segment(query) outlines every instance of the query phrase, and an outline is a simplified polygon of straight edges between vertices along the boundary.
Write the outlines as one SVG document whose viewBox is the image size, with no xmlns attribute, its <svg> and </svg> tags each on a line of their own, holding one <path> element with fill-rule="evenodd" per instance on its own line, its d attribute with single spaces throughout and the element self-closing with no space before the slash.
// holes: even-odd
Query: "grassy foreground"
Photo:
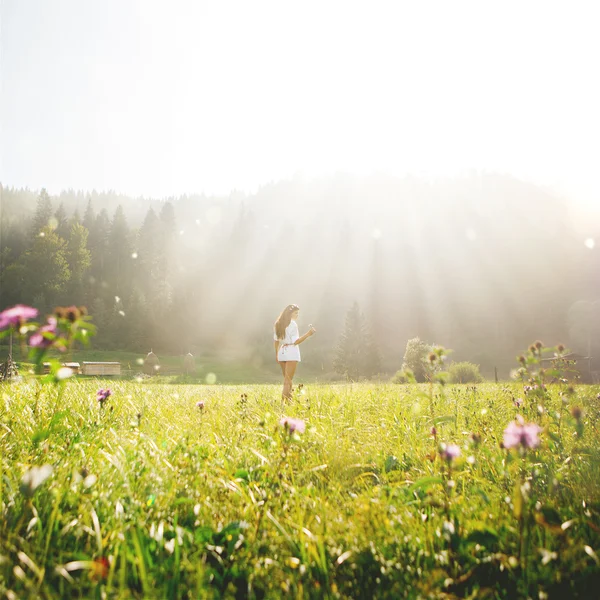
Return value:
<svg viewBox="0 0 600 600">
<path fill-rule="evenodd" d="M 307 386 L 287 406 L 280 403 L 280 386 L 179 386 L 85 379 L 47 387 L 34 380 L 0 386 L 0 597 L 13 598 L 410 598 L 596 598 L 600 583 L 600 509 L 599 388 L 580 386 L 567 398 L 556 385 L 542 398 L 524 395 L 522 385 L 449 386 L 437 389 L 416 385 Z M 540 449 L 509 452 L 501 447 L 503 430 L 518 414 L 543 426 Z M 291 435 L 278 424 L 283 415 L 305 419 L 307 431 Z M 449 462 L 439 456 L 439 443 L 455 443 L 461 448 L 461 457 Z M 112 395 L 102 408 L 96 402 L 96 390 L 110 386 Z M 47 479 L 31 477 L 33 465 L 53 467 Z M 569 412 L 576 406 L 584 412 L 579 420 Z"/>
</svg>

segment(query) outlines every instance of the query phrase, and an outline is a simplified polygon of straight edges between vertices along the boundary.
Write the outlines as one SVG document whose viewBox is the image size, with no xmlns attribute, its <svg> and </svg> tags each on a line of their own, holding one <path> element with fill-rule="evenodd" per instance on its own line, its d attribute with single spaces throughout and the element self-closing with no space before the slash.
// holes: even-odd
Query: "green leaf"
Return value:
<svg viewBox="0 0 600 600">
<path fill-rule="evenodd" d="M 50 430 L 48 429 L 39 429 L 32 435 L 31 439 L 33 444 L 36 446 L 41 442 L 48 438 L 50 435 Z"/>
<path fill-rule="evenodd" d="M 443 479 L 439 476 L 430 476 L 428 477 L 422 478 L 413 483 L 409 489 L 412 493 L 413 492 L 419 489 L 427 489 L 434 485 L 439 484 L 443 484 Z"/>
<path fill-rule="evenodd" d="M 236 479 L 241 479 L 245 481 L 249 481 L 249 472 L 245 469 L 239 469 L 235 472 L 234 477 Z"/>
<path fill-rule="evenodd" d="M 515 518 L 520 519 L 522 515 L 523 507 L 523 501 L 524 501 L 521 488 L 521 482 L 517 481 L 514 488 L 513 493 L 513 513 Z"/>
<path fill-rule="evenodd" d="M 498 540 L 498 536 L 496 532 L 488 528 L 483 528 L 471 532 L 466 538 L 465 541 L 466 544 L 478 544 L 487 548 L 487 549 L 491 549 L 497 544 Z"/>
<path fill-rule="evenodd" d="M 428 421 L 428 425 L 433 425 L 435 426 L 446 423 L 451 423 L 455 422 L 456 417 L 451 415 L 444 415 L 446 416 L 441 416 L 433 418 Z"/>
</svg>

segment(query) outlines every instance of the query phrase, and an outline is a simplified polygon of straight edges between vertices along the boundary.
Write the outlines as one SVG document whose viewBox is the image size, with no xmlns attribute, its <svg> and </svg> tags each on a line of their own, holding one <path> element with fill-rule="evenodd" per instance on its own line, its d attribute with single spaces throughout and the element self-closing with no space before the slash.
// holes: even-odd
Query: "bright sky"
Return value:
<svg viewBox="0 0 600 600">
<path fill-rule="evenodd" d="M 125 193 L 158 196 L 188 192 L 226 193 L 234 188 L 252 191 L 260 184 L 301 173 L 309 175 L 341 170 L 360 174 L 373 171 L 451 173 L 472 167 L 511 173 L 533 181 L 556 186 L 575 200 L 600 207 L 600 87 L 597 76 L 600 51 L 595 2 L 559 1 L 352 1 L 167 0 L 1 0 L 1 181 L 6 185 L 48 188 L 52 194 L 63 188 L 112 189 Z"/>
</svg>

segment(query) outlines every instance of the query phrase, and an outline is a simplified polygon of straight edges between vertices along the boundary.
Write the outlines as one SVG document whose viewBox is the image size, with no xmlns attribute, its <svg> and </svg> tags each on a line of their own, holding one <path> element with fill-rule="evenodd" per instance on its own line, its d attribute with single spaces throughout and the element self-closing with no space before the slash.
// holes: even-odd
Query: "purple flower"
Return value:
<svg viewBox="0 0 600 600">
<path fill-rule="evenodd" d="M 280 425 L 286 429 L 291 433 L 296 431 L 299 433 L 304 433 L 306 425 L 304 420 L 287 417 L 283 417 L 280 421 Z"/>
<path fill-rule="evenodd" d="M 42 327 L 30 337 L 29 344 L 31 347 L 42 348 L 47 348 L 52 344 L 53 338 L 57 332 L 57 319 L 54 317 L 48 317 L 47 324 Z M 52 334 L 48 337 L 43 335 L 45 333 Z"/>
<path fill-rule="evenodd" d="M 523 402 L 523 400 L 519 398 L 514 400 L 514 405 L 518 408 L 520 408 L 522 406 Z"/>
<path fill-rule="evenodd" d="M 448 462 L 452 462 L 453 460 L 457 458 L 461 455 L 461 451 L 458 445 L 454 444 L 442 444 L 440 453 L 442 458 Z"/>
<path fill-rule="evenodd" d="M 522 446 L 525 448 L 536 448 L 540 445 L 539 434 L 542 430 L 538 425 L 533 423 L 525 424 L 522 418 L 520 418 L 518 423 L 514 421 L 509 424 L 504 431 L 503 440 L 503 444 L 506 449 Z"/>
<path fill-rule="evenodd" d="M 112 393 L 110 389 L 106 388 L 107 389 L 99 389 L 97 392 L 96 398 L 100 405 L 101 406 L 103 406 L 104 402 L 110 397 Z"/>
<path fill-rule="evenodd" d="M 24 321 L 31 318 L 35 318 L 38 314 L 38 310 L 28 306 L 19 304 L 0 312 L 0 330 L 12 326 L 21 326 Z"/>
<path fill-rule="evenodd" d="M 205 406 L 205 405 L 204 401 L 201 400 L 196 403 L 196 407 L 200 410 L 203 410 Z"/>
<path fill-rule="evenodd" d="M 578 421 L 582 420 L 583 413 L 582 409 L 578 406 L 574 406 L 571 410 L 571 413 L 574 418 Z"/>
</svg>

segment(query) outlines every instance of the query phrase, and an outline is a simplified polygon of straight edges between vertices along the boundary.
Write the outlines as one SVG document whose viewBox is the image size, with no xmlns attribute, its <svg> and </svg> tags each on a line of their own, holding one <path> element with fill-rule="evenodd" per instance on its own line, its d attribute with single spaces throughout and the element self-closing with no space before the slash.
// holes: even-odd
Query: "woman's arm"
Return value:
<svg viewBox="0 0 600 600">
<path fill-rule="evenodd" d="M 276 357 L 277 362 L 279 362 L 278 359 L 278 352 L 280 344 L 280 341 L 278 340 L 274 340 L 275 357 Z"/>
<path fill-rule="evenodd" d="M 302 343 L 316 332 L 315 328 L 311 326 L 308 332 L 302 336 L 297 339 L 294 343 L 294 345 L 298 345 Z"/>
</svg>

